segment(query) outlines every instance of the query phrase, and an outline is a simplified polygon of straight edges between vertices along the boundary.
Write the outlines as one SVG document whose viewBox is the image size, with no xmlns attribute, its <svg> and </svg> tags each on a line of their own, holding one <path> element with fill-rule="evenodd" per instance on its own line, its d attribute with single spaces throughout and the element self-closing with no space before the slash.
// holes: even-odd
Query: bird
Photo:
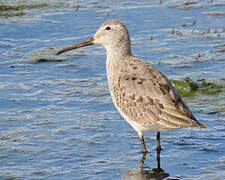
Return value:
<svg viewBox="0 0 225 180">
<path fill-rule="evenodd" d="M 207 126 L 197 121 L 197 120 L 191 111 L 182 99 L 182 98 L 168 78 L 161 72 L 154 67 L 149 63 L 134 56 L 131 51 L 131 42 L 128 30 L 125 24 L 117 20 L 112 19 L 107 21 L 100 25 L 98 29 L 94 35 L 88 39 L 65 48 L 57 52 L 56 55 L 64 53 L 68 51 L 86 46 L 95 45 L 105 48 L 106 52 L 106 71 L 109 88 L 113 103 L 121 115 L 133 128 L 137 133 L 140 138 L 142 146 L 142 153 L 148 153 L 145 143 L 144 136 L 144 132 L 149 131 L 153 131 L 157 132 L 157 144 L 156 148 L 157 152 L 161 152 L 160 137 L 160 132 L 173 131 L 182 128 L 207 128 Z"/>
</svg>

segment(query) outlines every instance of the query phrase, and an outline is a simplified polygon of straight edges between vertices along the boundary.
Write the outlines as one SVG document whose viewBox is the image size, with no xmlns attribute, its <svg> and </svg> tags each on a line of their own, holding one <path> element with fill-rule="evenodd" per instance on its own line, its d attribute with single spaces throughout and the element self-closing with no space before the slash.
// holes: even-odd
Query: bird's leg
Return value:
<svg viewBox="0 0 225 180">
<path fill-rule="evenodd" d="M 160 160 L 160 152 L 157 148 L 157 161 L 158 169 L 161 169 Z"/>
<path fill-rule="evenodd" d="M 142 145 L 143 153 L 147 153 L 147 149 L 146 148 L 144 138 L 142 134 L 140 137 Z"/>
<path fill-rule="evenodd" d="M 143 153 L 142 158 L 140 162 L 140 165 L 139 166 L 141 170 L 143 169 L 145 158 L 146 160 L 146 153 Z"/>
<path fill-rule="evenodd" d="M 157 148 L 156 148 L 158 153 L 160 154 L 160 153 L 162 149 L 160 143 L 160 132 L 158 130 L 157 135 Z"/>
</svg>

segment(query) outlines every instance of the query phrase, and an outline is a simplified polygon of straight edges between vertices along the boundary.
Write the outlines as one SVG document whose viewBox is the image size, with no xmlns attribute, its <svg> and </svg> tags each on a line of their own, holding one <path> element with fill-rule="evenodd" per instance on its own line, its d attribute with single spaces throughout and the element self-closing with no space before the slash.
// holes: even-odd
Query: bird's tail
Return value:
<svg viewBox="0 0 225 180">
<path fill-rule="evenodd" d="M 199 128 L 207 129 L 208 127 L 206 125 L 199 123 Z"/>
</svg>

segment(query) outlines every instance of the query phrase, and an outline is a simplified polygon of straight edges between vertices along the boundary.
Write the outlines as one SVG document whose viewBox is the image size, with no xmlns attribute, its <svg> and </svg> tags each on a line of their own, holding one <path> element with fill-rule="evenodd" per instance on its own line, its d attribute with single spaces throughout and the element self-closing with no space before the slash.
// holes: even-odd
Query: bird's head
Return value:
<svg viewBox="0 0 225 180">
<path fill-rule="evenodd" d="M 61 50 L 58 53 L 57 51 L 57 55 L 61 54 L 68 51 L 82 47 L 92 45 L 98 45 L 103 47 L 108 51 L 110 51 L 118 49 L 123 52 L 126 53 L 130 53 L 130 40 L 128 31 L 125 25 L 119 21 L 117 20 L 108 20 L 100 26 L 94 35 L 94 36 L 86 40 L 80 42 L 76 44 Z"/>
</svg>

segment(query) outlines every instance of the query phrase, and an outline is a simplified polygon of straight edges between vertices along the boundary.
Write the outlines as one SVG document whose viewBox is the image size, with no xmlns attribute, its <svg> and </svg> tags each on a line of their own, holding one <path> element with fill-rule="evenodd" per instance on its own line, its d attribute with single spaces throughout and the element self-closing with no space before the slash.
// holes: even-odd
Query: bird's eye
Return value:
<svg viewBox="0 0 225 180">
<path fill-rule="evenodd" d="M 107 31 L 108 31 L 112 28 L 108 26 L 104 29 Z"/>
</svg>

